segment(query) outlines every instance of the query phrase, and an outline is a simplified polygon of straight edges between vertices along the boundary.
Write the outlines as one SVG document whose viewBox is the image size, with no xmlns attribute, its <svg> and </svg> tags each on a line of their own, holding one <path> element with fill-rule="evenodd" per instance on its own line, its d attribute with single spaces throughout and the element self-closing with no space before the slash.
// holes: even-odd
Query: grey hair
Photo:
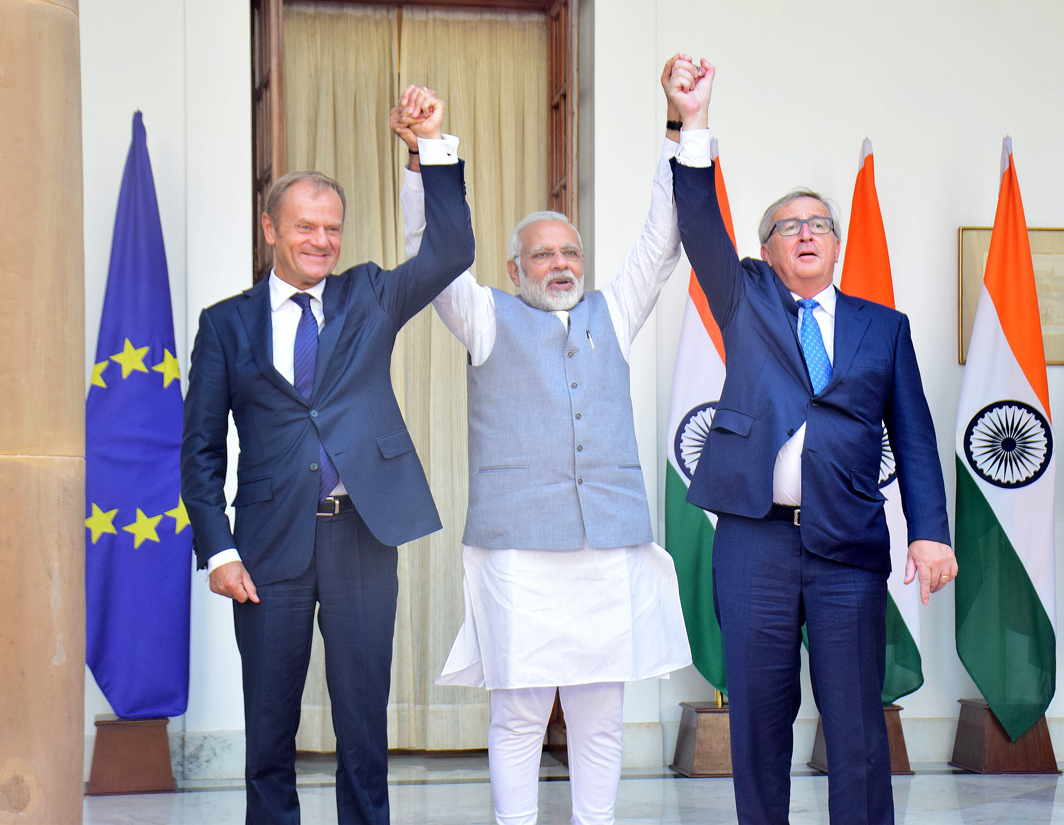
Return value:
<svg viewBox="0 0 1064 825">
<path fill-rule="evenodd" d="M 327 188 L 333 190 L 338 196 L 341 202 L 342 210 L 342 219 L 346 214 L 346 198 L 342 185 L 335 180 L 320 172 L 314 171 L 294 171 L 286 174 L 274 181 L 267 194 L 264 206 L 264 211 L 270 218 L 274 225 L 278 224 L 280 206 L 284 196 L 290 188 L 300 183 L 309 183 L 313 188 L 315 194 Z"/>
<path fill-rule="evenodd" d="M 805 197 L 811 198 L 820 201 L 828 210 L 833 223 L 834 233 L 837 239 L 841 242 L 841 231 L 839 219 L 834 202 L 818 193 L 812 190 L 799 188 L 789 192 L 769 205 L 759 223 L 758 234 L 761 245 L 768 241 L 773 229 L 775 213 L 786 204 L 794 200 Z"/>
<path fill-rule="evenodd" d="M 520 220 L 515 226 L 510 237 L 507 260 L 518 260 L 522 252 L 522 247 L 520 237 L 521 232 L 530 225 L 543 221 L 559 221 L 570 227 L 576 234 L 581 250 L 583 246 L 581 237 L 578 229 L 564 214 L 554 211 L 544 210 L 530 213 Z"/>
</svg>

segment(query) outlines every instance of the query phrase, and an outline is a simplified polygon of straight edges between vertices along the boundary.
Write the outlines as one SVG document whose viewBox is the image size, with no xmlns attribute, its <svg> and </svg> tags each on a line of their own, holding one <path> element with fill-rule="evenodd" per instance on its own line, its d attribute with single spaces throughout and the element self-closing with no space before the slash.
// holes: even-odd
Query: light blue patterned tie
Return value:
<svg viewBox="0 0 1064 825">
<path fill-rule="evenodd" d="M 799 327 L 799 339 L 815 395 L 820 394 L 829 382 L 832 374 L 832 366 L 827 354 L 819 325 L 813 315 L 813 311 L 819 304 L 815 299 L 801 299 L 796 302 L 803 310 Z"/>
<path fill-rule="evenodd" d="M 312 393 L 315 374 L 318 342 L 318 325 L 311 309 L 311 295 L 301 292 L 291 296 L 291 300 L 301 308 L 302 314 L 297 328 L 294 346 L 293 374 L 295 387 L 302 397 L 309 401 Z M 329 496 L 338 483 L 339 475 L 333 463 L 319 441 L 319 455 L 320 473 L 319 477 L 320 499 Z"/>
</svg>

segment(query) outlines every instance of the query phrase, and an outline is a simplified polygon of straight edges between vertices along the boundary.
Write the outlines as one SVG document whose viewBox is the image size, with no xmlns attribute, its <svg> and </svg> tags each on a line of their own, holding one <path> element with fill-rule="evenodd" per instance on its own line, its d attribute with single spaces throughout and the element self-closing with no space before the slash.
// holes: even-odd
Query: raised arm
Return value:
<svg viewBox="0 0 1064 825">
<path fill-rule="evenodd" d="M 726 328 L 740 299 L 743 282 L 742 269 L 720 213 L 709 154 L 708 114 L 715 68 L 703 59 L 698 65 L 683 59 L 676 61 L 669 85 L 669 98 L 679 111 L 683 126 L 680 151 L 673 165 L 674 188 L 680 236 L 685 250 L 718 324 L 722 329 Z"/>
<path fill-rule="evenodd" d="M 490 289 L 479 284 L 468 269 L 446 286 L 432 302 L 437 314 L 452 333 L 466 348 L 474 365 L 478 365 L 488 358 L 494 341 L 495 329 L 494 300 Z M 404 248 L 407 255 L 412 256 L 418 253 L 425 228 L 425 201 L 417 141 L 410 129 L 402 105 L 397 105 L 390 113 L 389 126 L 410 151 L 408 163 L 404 170 L 400 199 L 404 228 Z"/>
<path fill-rule="evenodd" d="M 680 241 L 673 192 L 671 158 L 675 156 L 680 133 L 671 127 L 680 115 L 668 98 L 668 88 L 674 64 L 687 56 L 677 54 L 667 61 L 660 78 L 666 95 L 667 109 L 665 140 L 652 184 L 650 208 L 640 236 L 628 253 L 619 273 L 603 290 L 622 352 L 627 356 L 631 343 L 653 309 L 663 285 L 673 271 L 680 255 Z"/>
<path fill-rule="evenodd" d="M 424 231 L 418 253 L 391 271 L 377 273 L 375 285 L 382 306 L 396 318 L 397 325 L 401 325 L 427 304 L 456 277 L 473 263 L 474 243 L 469 210 L 466 202 L 462 163 L 456 157 L 457 139 L 443 136 L 441 129 L 444 106 L 431 90 L 409 86 L 400 102 L 406 127 L 416 141 L 425 188 L 424 207 Z"/>
</svg>

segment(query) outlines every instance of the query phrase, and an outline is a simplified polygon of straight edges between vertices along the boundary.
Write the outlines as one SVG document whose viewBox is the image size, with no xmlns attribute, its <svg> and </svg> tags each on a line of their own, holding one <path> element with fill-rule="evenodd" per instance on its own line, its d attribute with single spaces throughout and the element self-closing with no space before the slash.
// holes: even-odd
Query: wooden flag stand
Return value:
<svg viewBox="0 0 1064 825">
<path fill-rule="evenodd" d="M 960 699 L 961 707 L 950 765 L 970 772 L 986 774 L 1060 774 L 1056 760 L 1046 721 L 1044 716 L 1015 742 L 1011 741 L 986 702 L 980 699 Z"/>
<path fill-rule="evenodd" d="M 682 714 L 673 762 L 669 767 L 675 772 L 687 777 L 732 776 L 730 744 L 730 725 L 729 710 L 721 693 L 717 690 L 714 702 L 681 702 Z"/>
<path fill-rule="evenodd" d="M 895 775 L 912 775 L 900 714 L 902 707 L 895 704 L 883 706 L 890 754 L 890 774 Z M 811 768 L 824 774 L 828 773 L 826 746 L 821 720 L 818 721 L 812 756 L 806 764 Z"/>
<path fill-rule="evenodd" d="M 172 772 L 167 730 L 168 718 L 134 720 L 122 719 L 108 714 L 95 717 L 96 735 L 90 777 L 86 793 L 92 795 L 173 792 L 177 787 Z"/>
</svg>

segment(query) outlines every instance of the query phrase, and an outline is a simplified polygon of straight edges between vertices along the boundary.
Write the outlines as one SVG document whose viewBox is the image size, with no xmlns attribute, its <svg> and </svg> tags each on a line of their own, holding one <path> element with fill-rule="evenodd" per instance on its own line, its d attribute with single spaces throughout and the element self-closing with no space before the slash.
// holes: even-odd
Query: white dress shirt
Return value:
<svg viewBox="0 0 1064 825">
<path fill-rule="evenodd" d="M 801 459 L 806 431 L 805 422 L 781 447 L 776 457 L 773 473 L 773 502 L 791 506 L 801 506 Z M 836 298 L 836 291 L 834 285 L 830 285 L 813 298 L 820 304 L 813 311 L 813 317 L 818 323 L 829 362 L 833 364 L 834 358 L 834 337 Z M 799 307 L 799 329 L 805 310 Z M 797 301 L 801 297 L 792 292 L 792 297 Z"/>
<path fill-rule="evenodd" d="M 268 283 L 270 298 L 273 349 L 272 360 L 275 369 L 290 383 L 294 385 L 294 349 L 296 333 L 302 314 L 301 307 L 290 299 L 302 291 L 311 297 L 310 308 L 317 322 L 319 334 L 324 322 L 323 294 L 325 286 L 325 279 L 305 290 L 299 290 L 279 278 L 272 269 Z"/>
<path fill-rule="evenodd" d="M 272 359 L 275 369 L 290 383 L 294 385 L 294 352 L 295 336 L 303 310 L 290 298 L 301 291 L 280 279 L 272 269 L 269 280 L 273 351 Z M 459 138 L 445 133 L 440 139 L 418 139 L 420 160 L 427 165 L 444 165 L 457 163 Z M 317 322 L 319 333 L 325 321 L 323 299 L 326 280 L 322 280 L 304 291 L 311 296 L 311 310 Z M 237 548 L 229 548 L 212 555 L 208 560 L 208 573 L 212 572 L 221 565 L 241 559 Z M 346 488 L 340 479 L 330 495 L 346 495 Z"/>
</svg>

